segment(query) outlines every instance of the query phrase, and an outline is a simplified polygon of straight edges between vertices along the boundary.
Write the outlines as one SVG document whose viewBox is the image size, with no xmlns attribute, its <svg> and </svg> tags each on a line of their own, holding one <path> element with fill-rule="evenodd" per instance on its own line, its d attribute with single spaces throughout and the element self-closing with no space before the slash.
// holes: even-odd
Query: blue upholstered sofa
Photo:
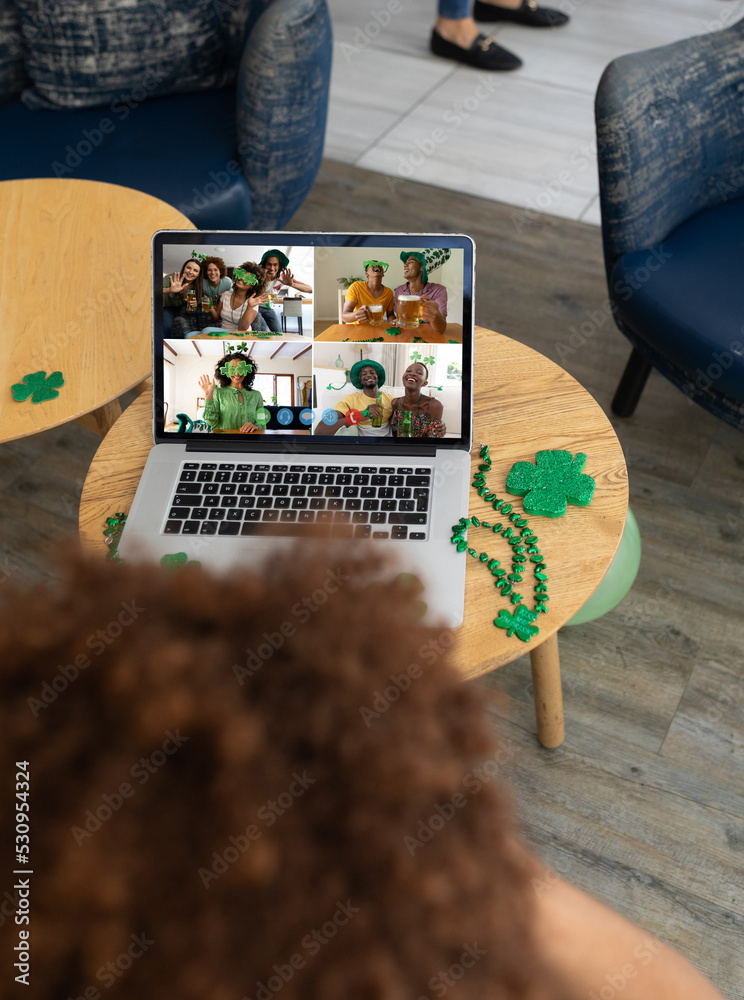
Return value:
<svg viewBox="0 0 744 1000">
<path fill-rule="evenodd" d="M 54 176 L 101 180 L 145 191 L 180 209 L 199 229 L 281 228 L 305 199 L 320 166 L 326 122 L 332 46 L 330 20 L 325 0 L 192 0 L 185 6 L 158 0 L 0 0 L 0 180 Z"/>
</svg>

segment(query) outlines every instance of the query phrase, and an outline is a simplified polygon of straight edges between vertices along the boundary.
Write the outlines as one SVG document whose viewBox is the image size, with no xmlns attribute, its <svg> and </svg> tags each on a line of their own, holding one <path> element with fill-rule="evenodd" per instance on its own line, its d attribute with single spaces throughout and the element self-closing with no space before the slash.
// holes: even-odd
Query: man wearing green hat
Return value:
<svg viewBox="0 0 744 1000">
<path fill-rule="evenodd" d="M 447 291 L 444 285 L 429 281 L 427 267 L 429 263 L 427 256 L 431 251 L 403 251 L 399 256 L 404 265 L 403 272 L 406 281 L 394 289 L 395 304 L 397 313 L 399 295 L 421 295 L 420 315 L 425 324 L 429 324 L 436 333 L 443 334 L 447 324 Z"/>
<path fill-rule="evenodd" d="M 262 255 L 260 263 L 265 270 L 269 280 L 267 291 L 261 296 L 262 302 L 259 308 L 259 312 L 265 320 L 269 329 L 277 333 L 280 329 L 280 324 L 275 312 L 268 304 L 269 293 L 282 298 L 291 288 L 308 293 L 312 293 L 312 287 L 295 279 L 289 267 L 289 257 L 276 247 L 268 250 Z"/>
<path fill-rule="evenodd" d="M 359 361 L 352 366 L 349 373 L 349 382 L 359 390 L 342 398 L 335 406 L 336 420 L 332 424 L 321 417 L 314 430 L 314 434 L 327 435 L 335 435 L 338 430 L 351 424 L 356 424 L 360 436 L 390 436 L 389 420 L 392 414 L 392 396 L 380 390 L 386 380 L 386 372 L 382 365 L 374 361 Z M 347 422 L 347 416 L 352 410 L 364 415 L 360 419 Z M 372 426 L 380 418 L 380 427 Z"/>
</svg>

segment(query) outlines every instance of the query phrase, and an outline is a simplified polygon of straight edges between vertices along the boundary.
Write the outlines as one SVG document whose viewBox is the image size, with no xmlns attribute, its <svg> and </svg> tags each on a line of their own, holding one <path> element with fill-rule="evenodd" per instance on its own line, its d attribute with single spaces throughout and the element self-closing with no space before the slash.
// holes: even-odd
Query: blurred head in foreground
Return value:
<svg viewBox="0 0 744 1000">
<path fill-rule="evenodd" d="M 498 752 L 476 692 L 451 670 L 445 657 L 455 635 L 416 624 L 417 589 L 403 579 L 386 587 L 365 583 L 369 554 L 328 567 L 297 549 L 260 574 L 217 578 L 192 565 L 176 571 L 67 559 L 60 582 L 23 592 L 6 583 L 0 615 L 0 770 L 5 779 L 0 841 L 19 853 L 4 855 L 0 939 L 0 996 L 20 995 L 14 979 L 30 964 L 24 996 L 38 1000 L 86 997 L 199 1000 L 414 1000 L 439 997 L 542 1000 L 559 996 L 536 957 L 531 935 L 532 869 L 521 852 L 505 793 L 491 777 Z M 20 793 L 29 785 L 30 841 L 17 839 L 14 776 Z M 28 868 L 33 876 L 4 874 Z"/>
</svg>

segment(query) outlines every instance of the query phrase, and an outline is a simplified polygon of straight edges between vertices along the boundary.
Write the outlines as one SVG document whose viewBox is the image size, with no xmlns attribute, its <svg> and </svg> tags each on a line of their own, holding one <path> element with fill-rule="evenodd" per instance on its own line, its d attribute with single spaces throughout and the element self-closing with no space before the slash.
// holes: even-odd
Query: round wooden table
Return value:
<svg viewBox="0 0 744 1000">
<path fill-rule="evenodd" d="M 0 284 L 0 442 L 21 438 L 91 414 L 83 422 L 104 434 L 122 412 L 117 398 L 143 381 L 151 371 L 151 318 L 150 241 L 156 229 L 194 229 L 192 223 L 176 209 L 149 195 L 116 185 L 85 180 L 49 178 L 0 182 L 0 270 L 4 278 Z M 34 371 L 61 372 L 65 381 L 57 398 L 39 403 L 15 401 L 9 387 Z"/>
<path fill-rule="evenodd" d="M 555 449 L 588 455 L 584 471 L 597 481 L 594 496 L 588 507 L 569 506 L 566 516 L 557 519 L 530 517 L 549 576 L 549 612 L 538 617 L 539 636 L 526 644 L 492 624 L 501 607 L 512 611 L 508 598 L 501 598 L 489 574 L 480 563 L 468 556 L 464 622 L 454 649 L 454 660 L 465 678 L 481 676 L 530 651 L 539 742 L 550 748 L 563 742 L 563 716 L 557 631 L 583 606 L 604 577 L 620 542 L 628 507 L 627 473 L 622 449 L 607 417 L 586 390 L 555 363 L 520 343 L 483 328 L 475 328 L 474 439 L 473 472 L 480 463 L 480 443 L 489 443 L 493 467 L 487 478 L 490 488 L 503 498 L 506 475 L 515 461 L 534 461 L 537 451 Z M 103 531 L 105 519 L 116 511 L 129 511 L 151 444 L 151 393 L 144 394 L 127 409 L 100 446 L 86 478 L 80 505 L 80 532 L 86 549 L 104 553 Z M 488 530 L 470 529 L 470 545 L 505 562 L 510 552 L 507 543 Z M 492 508 L 472 490 L 469 514 L 495 522 Z M 534 583 L 530 575 L 524 594 L 531 597 Z M 519 509 L 521 499 L 509 497 Z"/>
<path fill-rule="evenodd" d="M 421 326 L 417 328 L 402 328 L 396 336 L 385 331 L 395 325 L 391 320 L 378 327 L 368 323 L 350 324 L 333 324 L 314 336 L 315 341 L 329 341 L 338 342 L 349 341 L 356 342 L 377 339 L 391 343 L 414 343 L 416 337 L 428 344 L 447 344 L 451 342 L 459 344 L 463 343 L 463 328 L 461 324 L 448 323 L 443 334 Z"/>
</svg>

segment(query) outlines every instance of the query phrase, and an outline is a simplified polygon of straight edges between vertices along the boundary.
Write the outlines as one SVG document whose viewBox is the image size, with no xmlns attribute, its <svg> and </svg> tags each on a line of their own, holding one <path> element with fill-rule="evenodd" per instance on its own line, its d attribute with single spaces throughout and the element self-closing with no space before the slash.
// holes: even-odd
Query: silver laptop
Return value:
<svg viewBox="0 0 744 1000">
<path fill-rule="evenodd" d="M 239 564 L 256 566 L 302 535 L 381 546 L 395 571 L 417 575 L 425 586 L 426 623 L 455 627 L 462 624 L 466 560 L 450 542 L 452 525 L 467 514 L 472 436 L 474 245 L 469 236 L 446 234 L 344 234 L 160 231 L 152 240 L 153 334 L 153 442 L 118 551 L 127 560 L 183 554 L 217 570 Z"/>
</svg>

